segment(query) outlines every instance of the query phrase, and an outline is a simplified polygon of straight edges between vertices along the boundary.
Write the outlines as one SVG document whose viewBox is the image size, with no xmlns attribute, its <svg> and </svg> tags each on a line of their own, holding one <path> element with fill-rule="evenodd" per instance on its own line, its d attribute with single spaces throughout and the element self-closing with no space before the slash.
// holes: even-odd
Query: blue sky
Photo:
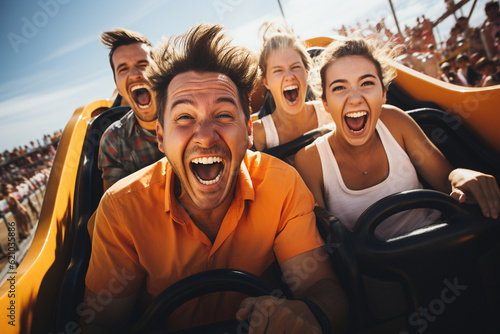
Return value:
<svg viewBox="0 0 500 334">
<path fill-rule="evenodd" d="M 200 22 L 223 23 L 237 42 L 258 51 L 261 44 L 257 36 L 259 27 L 264 21 L 282 18 L 277 1 L 265 0 L 134 0 L 111 1 L 101 0 L 20 0 L 15 1 L 1 1 L 0 11 L 0 152 L 22 145 L 28 145 L 31 140 L 42 139 L 43 135 L 64 128 L 76 108 L 94 100 L 110 98 L 115 88 L 108 60 L 108 50 L 99 43 L 99 33 L 117 27 L 123 27 L 141 32 L 155 44 L 161 41 L 163 36 L 179 35 L 193 25 Z M 364 27 L 367 21 L 374 23 L 385 16 L 387 26 L 395 33 L 396 29 L 388 0 L 281 0 L 286 19 L 302 39 L 318 36 L 333 36 L 340 25 L 355 26 L 358 20 Z M 432 20 L 437 19 L 445 10 L 444 0 L 392 0 L 402 30 L 405 24 L 414 27 L 417 16 L 423 15 Z M 479 26 L 484 20 L 484 4 L 489 0 L 480 0 L 476 5 L 471 18 L 471 26 Z M 438 27 L 438 33 L 444 40 L 455 20 L 450 18 Z M 463 14 L 468 16 L 473 0 L 463 7 Z"/>
</svg>

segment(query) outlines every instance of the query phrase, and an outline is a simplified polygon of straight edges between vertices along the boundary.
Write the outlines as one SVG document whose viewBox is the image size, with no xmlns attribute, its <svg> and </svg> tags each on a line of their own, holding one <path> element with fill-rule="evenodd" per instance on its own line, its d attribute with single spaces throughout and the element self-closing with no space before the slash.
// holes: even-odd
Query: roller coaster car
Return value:
<svg viewBox="0 0 500 334">
<path fill-rule="evenodd" d="M 496 317 L 500 310 L 500 220 L 484 218 L 476 207 L 458 204 L 446 195 L 428 189 L 395 194 L 376 203 L 361 216 L 353 231 L 347 231 L 337 219 L 320 209 L 316 209 L 317 224 L 350 303 L 350 333 L 423 333 L 463 332 L 476 333 L 500 332 Z M 127 111 L 128 107 L 112 106 L 112 101 L 96 101 L 77 109 L 65 129 L 55 158 L 34 240 L 25 258 L 0 288 L 0 307 L 9 317 L 0 323 L 0 333 L 67 333 L 78 332 L 78 321 L 82 313 L 84 282 L 91 246 L 86 224 L 98 205 L 103 190 L 100 172 L 97 168 L 98 143 L 104 130 Z M 388 102 L 408 111 L 415 120 L 455 167 L 473 168 L 491 174 L 500 180 L 500 132 L 496 129 L 500 122 L 500 111 L 497 106 L 500 96 L 500 87 L 470 89 L 444 84 L 396 64 L 398 76 L 388 92 Z M 143 316 L 134 329 L 138 332 L 154 331 L 155 319 L 162 318 L 180 303 L 196 295 L 228 287 L 254 295 L 270 291 L 254 277 L 230 270 L 203 273 L 168 288 Z M 387 241 L 380 241 L 373 236 L 374 229 L 384 218 L 396 212 L 417 207 L 430 207 L 443 212 L 440 222 L 406 236 Z M 294 153 L 328 130 L 318 129 L 267 152 L 283 159 Z M 233 322 L 205 328 L 201 332 L 238 331 L 243 324 Z M 259 110 L 259 95 L 252 98 L 253 110 Z"/>
</svg>

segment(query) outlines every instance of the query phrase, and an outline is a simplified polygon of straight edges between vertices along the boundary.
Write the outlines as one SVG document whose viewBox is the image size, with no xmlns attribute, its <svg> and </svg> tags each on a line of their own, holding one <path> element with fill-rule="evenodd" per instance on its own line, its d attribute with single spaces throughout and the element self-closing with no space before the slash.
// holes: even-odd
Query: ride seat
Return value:
<svg viewBox="0 0 500 334">
<path fill-rule="evenodd" d="M 454 168 L 466 168 L 476 170 L 493 175 L 498 180 L 500 180 L 500 157 L 490 149 L 485 146 L 476 135 L 475 135 L 466 127 L 461 119 L 440 110 L 433 108 L 419 108 L 407 111 L 407 112 L 417 123 L 427 136 L 433 143 L 444 155 Z"/>
<path fill-rule="evenodd" d="M 91 241 L 87 228 L 87 224 L 97 207 L 103 194 L 103 188 L 102 173 L 98 167 L 99 143 L 104 132 L 111 124 L 119 119 L 129 111 L 130 106 L 117 106 L 110 108 L 94 118 L 89 122 L 81 157 L 75 189 L 73 220 L 76 231 L 71 261 L 63 280 L 59 298 L 58 309 L 53 324 L 53 332 L 64 332 L 67 324 L 72 322 L 79 323 L 79 313 L 85 288 L 85 279 L 91 252 Z"/>
<path fill-rule="evenodd" d="M 357 332 L 362 328 L 367 312 L 365 299 L 367 299 L 359 267 L 350 243 L 347 230 L 337 217 L 328 212 L 323 208 L 316 206 L 314 210 L 316 217 L 316 225 L 321 236 L 325 244 L 325 248 L 330 257 L 331 262 L 336 274 L 345 293 L 349 306 L 349 333 L 353 333 Z"/>
<path fill-rule="evenodd" d="M 387 104 L 393 105 L 398 107 L 404 110 L 410 110 L 424 108 L 428 108 L 440 110 L 443 109 L 439 105 L 433 102 L 416 100 L 407 95 L 397 84 L 390 84 L 387 93 Z"/>
</svg>

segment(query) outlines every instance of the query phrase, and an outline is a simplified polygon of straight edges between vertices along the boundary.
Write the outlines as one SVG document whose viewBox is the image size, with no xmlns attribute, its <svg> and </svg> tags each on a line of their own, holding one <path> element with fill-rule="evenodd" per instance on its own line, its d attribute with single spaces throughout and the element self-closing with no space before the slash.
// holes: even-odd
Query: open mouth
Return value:
<svg viewBox="0 0 500 334">
<path fill-rule="evenodd" d="M 283 93 L 285 98 L 288 103 L 292 105 L 296 103 L 298 99 L 298 94 L 299 92 L 298 87 L 299 89 L 298 85 L 293 85 L 285 88 L 284 89 Z"/>
<path fill-rule="evenodd" d="M 151 103 L 151 94 L 147 86 L 145 85 L 138 85 L 131 88 L 131 94 L 132 98 L 135 102 L 140 108 L 146 108 L 150 107 Z"/>
<path fill-rule="evenodd" d="M 346 114 L 344 118 L 346 123 L 349 130 L 356 134 L 362 132 L 364 129 L 367 121 L 368 115 L 368 113 L 364 111 L 359 111 L 361 112 L 354 112 Z"/>
<path fill-rule="evenodd" d="M 222 158 L 218 157 L 205 157 L 201 158 L 196 158 L 191 161 L 191 169 L 193 173 L 199 182 L 204 185 L 211 185 L 217 183 L 220 179 L 223 173 L 224 167 Z"/>
</svg>

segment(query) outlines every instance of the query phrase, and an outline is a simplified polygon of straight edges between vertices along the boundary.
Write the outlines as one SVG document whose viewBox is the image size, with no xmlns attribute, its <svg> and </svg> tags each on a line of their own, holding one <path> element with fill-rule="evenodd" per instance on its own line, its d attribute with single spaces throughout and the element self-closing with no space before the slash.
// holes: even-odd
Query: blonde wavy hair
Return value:
<svg viewBox="0 0 500 334">
<path fill-rule="evenodd" d="M 263 45 L 259 58 L 259 66 L 261 71 L 261 75 L 265 77 L 267 68 L 267 60 L 270 54 L 274 51 L 289 48 L 298 52 L 305 68 L 308 73 L 312 66 L 312 60 L 303 44 L 295 37 L 292 29 L 287 27 L 279 22 L 274 21 L 272 22 L 265 22 L 259 29 L 259 33 L 262 37 Z"/>
</svg>

